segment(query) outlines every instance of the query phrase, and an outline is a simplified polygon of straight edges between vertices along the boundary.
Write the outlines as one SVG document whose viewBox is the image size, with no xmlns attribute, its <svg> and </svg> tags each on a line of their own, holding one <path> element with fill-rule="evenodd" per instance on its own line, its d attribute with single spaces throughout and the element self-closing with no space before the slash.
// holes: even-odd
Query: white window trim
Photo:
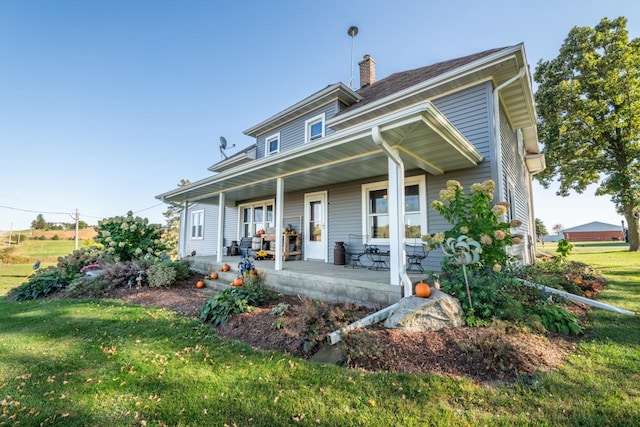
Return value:
<svg viewBox="0 0 640 427">
<path fill-rule="evenodd" d="M 420 210 L 420 223 L 421 229 L 424 234 L 428 233 L 427 224 L 427 220 L 428 214 L 426 196 L 426 177 L 422 175 L 405 178 L 405 187 L 409 186 L 418 185 L 419 190 Z M 369 224 L 368 199 L 370 191 L 380 190 L 389 188 L 388 181 L 380 181 L 362 185 L 361 199 L 362 203 L 362 235 L 369 235 Z M 372 244 L 388 245 L 390 243 L 388 238 L 375 238 L 368 236 L 368 242 Z M 409 242 L 415 241 L 415 239 L 404 239 Z"/>
<path fill-rule="evenodd" d="M 281 141 L 280 137 L 280 133 L 279 132 L 277 133 L 269 136 L 265 138 L 265 157 L 267 157 L 271 155 L 274 155 L 280 152 Z M 278 141 L 278 145 L 276 150 L 272 152 L 270 150 L 270 142 L 275 139 L 279 140 Z"/>
<path fill-rule="evenodd" d="M 239 240 L 243 233 L 243 229 L 244 225 L 243 218 L 243 210 L 248 207 L 252 208 L 251 224 L 250 228 L 254 224 L 253 219 L 253 208 L 258 207 L 263 207 L 265 216 L 264 215 L 263 224 L 267 222 L 266 217 L 266 208 L 268 205 L 272 205 L 274 210 L 273 209 L 274 220 L 273 218 L 274 228 L 276 220 L 275 213 L 276 212 L 275 205 L 275 199 L 268 199 L 264 200 L 256 201 L 238 205 L 238 226 L 237 235 Z"/>
<path fill-rule="evenodd" d="M 321 114 L 313 117 L 305 121 L 305 137 L 304 139 L 305 143 L 311 142 L 321 138 L 325 136 L 325 113 Z M 318 122 L 322 122 L 322 128 L 321 135 L 312 140 L 311 137 L 311 131 L 310 133 L 311 126 Z"/>
<path fill-rule="evenodd" d="M 190 213 L 190 240 L 204 240 L 204 216 L 205 212 L 203 208 Z M 196 219 L 199 218 L 200 220 L 198 224 L 201 228 L 201 235 L 198 236 L 196 232 L 197 228 L 193 228 L 196 226 Z"/>
</svg>

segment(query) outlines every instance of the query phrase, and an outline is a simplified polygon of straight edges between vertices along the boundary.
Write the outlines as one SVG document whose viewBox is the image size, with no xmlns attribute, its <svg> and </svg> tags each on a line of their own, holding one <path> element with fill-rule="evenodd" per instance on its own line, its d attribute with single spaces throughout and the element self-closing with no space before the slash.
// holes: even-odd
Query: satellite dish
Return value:
<svg viewBox="0 0 640 427">
<path fill-rule="evenodd" d="M 235 144 L 232 145 L 228 147 L 227 141 L 226 140 L 224 136 L 221 136 L 220 139 L 220 152 L 222 156 L 223 156 L 225 160 L 228 158 L 226 154 L 224 152 L 227 148 L 231 148 L 235 147 Z"/>
</svg>

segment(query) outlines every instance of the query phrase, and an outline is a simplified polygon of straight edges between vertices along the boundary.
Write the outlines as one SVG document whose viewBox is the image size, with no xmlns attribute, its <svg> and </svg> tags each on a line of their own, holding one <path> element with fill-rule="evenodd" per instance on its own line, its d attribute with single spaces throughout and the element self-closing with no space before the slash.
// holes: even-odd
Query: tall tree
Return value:
<svg viewBox="0 0 640 427">
<path fill-rule="evenodd" d="M 559 224 L 555 224 L 552 229 L 557 234 L 555 235 L 559 235 L 564 227 L 563 225 L 558 223 Z"/>
<path fill-rule="evenodd" d="M 640 238 L 639 220 L 640 214 L 640 39 L 629 40 L 625 17 L 612 20 L 604 18 L 594 27 L 573 27 L 561 47 L 558 57 L 549 61 L 538 63 L 534 77 L 539 86 L 535 96 L 539 118 L 539 133 L 543 146 L 548 169 L 535 176 L 546 189 L 555 177 L 560 183 L 558 195 L 567 196 L 571 190 L 581 193 L 591 184 L 598 184 L 595 195 L 609 195 L 618 212 L 623 215 L 628 223 L 630 251 L 638 251 Z"/>
<path fill-rule="evenodd" d="M 48 224 L 44 218 L 42 214 L 38 214 L 36 220 L 32 221 L 31 226 L 31 228 L 39 230 L 44 230 L 46 229 Z"/>
<path fill-rule="evenodd" d="M 545 225 L 541 219 L 537 218 L 535 218 L 535 225 L 536 235 L 539 236 L 544 236 L 548 234 L 548 231 Z"/>
<path fill-rule="evenodd" d="M 170 205 L 164 213 L 163 211 L 163 216 L 165 217 L 166 223 L 165 229 L 163 235 L 163 239 L 165 243 L 169 248 L 169 254 L 172 258 L 176 258 L 178 255 L 179 233 L 180 225 L 180 216 L 182 211 L 182 207 Z M 178 185 L 180 187 L 188 185 L 191 183 L 188 179 L 181 179 Z"/>
</svg>

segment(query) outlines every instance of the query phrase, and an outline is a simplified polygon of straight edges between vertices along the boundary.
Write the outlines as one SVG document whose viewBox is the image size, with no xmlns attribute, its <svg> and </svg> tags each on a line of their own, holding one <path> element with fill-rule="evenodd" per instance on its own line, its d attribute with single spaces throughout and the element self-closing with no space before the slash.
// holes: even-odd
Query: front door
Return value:
<svg viewBox="0 0 640 427">
<path fill-rule="evenodd" d="M 304 249 L 304 259 L 310 259 L 328 261 L 328 253 L 327 234 L 328 230 L 327 217 L 327 191 L 305 194 L 305 210 L 304 214 L 305 228 L 303 233 L 303 237 L 305 242 Z"/>
</svg>

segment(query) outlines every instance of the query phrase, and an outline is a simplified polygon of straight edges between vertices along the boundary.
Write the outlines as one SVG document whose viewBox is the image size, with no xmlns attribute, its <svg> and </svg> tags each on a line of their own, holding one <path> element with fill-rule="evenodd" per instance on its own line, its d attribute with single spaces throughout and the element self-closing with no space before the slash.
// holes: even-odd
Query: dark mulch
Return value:
<svg viewBox="0 0 640 427">
<path fill-rule="evenodd" d="M 511 330 L 507 324 L 498 324 L 491 327 L 481 328 L 460 327 L 431 332 L 408 332 L 375 325 L 352 333 L 345 337 L 345 363 L 347 367 L 369 371 L 420 373 L 434 373 L 459 377 L 466 377 L 479 382 L 512 382 L 523 379 L 530 380 L 537 372 L 551 370 L 562 364 L 578 339 L 552 334 L 540 334 Z M 283 296 L 264 306 L 244 314 L 232 317 L 230 321 L 215 329 L 220 336 L 245 342 L 258 348 L 278 351 L 309 359 L 337 324 L 366 316 L 372 311 L 350 304 L 325 304 L 319 310 L 317 304 L 307 298 L 296 296 Z M 119 289 L 109 296 L 135 304 L 164 307 L 188 317 L 197 317 L 202 306 L 210 296 L 195 288 L 197 278 L 193 278 L 165 289 L 144 288 L 140 290 Z M 288 304 L 289 308 L 279 315 L 272 314 L 272 308 L 279 304 Z M 574 306 L 573 310 L 584 317 L 585 307 Z"/>
</svg>

